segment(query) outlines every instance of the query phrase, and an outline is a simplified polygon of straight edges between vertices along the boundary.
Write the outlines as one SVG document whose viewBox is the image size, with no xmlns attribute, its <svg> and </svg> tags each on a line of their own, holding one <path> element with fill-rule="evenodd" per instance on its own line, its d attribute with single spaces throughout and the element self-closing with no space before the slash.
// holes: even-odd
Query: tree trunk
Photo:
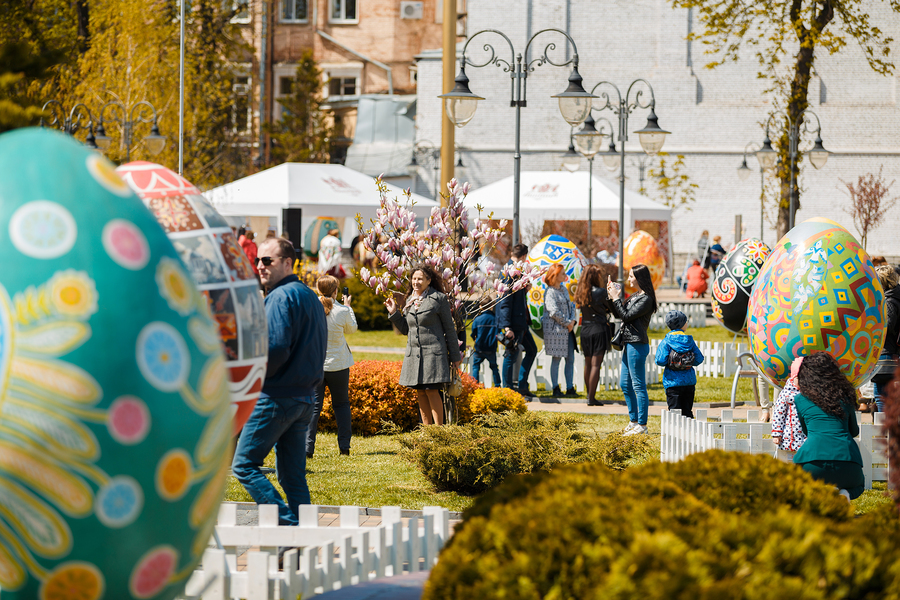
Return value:
<svg viewBox="0 0 900 600">
<path fill-rule="evenodd" d="M 87 4 L 87 0 L 76 0 L 74 4 L 75 14 L 76 12 L 78 45 L 79 52 L 83 55 L 89 49 L 90 43 L 89 28 L 89 9 Z"/>
<path fill-rule="evenodd" d="M 794 216 L 800 207 L 799 190 L 799 164 L 801 157 L 799 150 L 799 140 L 804 118 L 804 112 L 808 106 L 808 88 L 815 56 L 815 44 L 819 36 L 834 16 L 831 0 L 826 0 L 808 28 L 804 24 L 800 13 L 802 0 L 794 0 L 791 10 L 791 22 L 797 31 L 800 47 L 796 57 L 794 76 L 791 82 L 786 111 L 797 137 L 797 149 L 795 161 L 791 166 L 790 151 L 790 128 L 787 123 L 778 140 L 780 163 L 778 170 L 780 185 L 777 225 L 778 240 L 788 232 L 791 216 L 791 192 L 794 196 L 793 208 Z"/>
</svg>

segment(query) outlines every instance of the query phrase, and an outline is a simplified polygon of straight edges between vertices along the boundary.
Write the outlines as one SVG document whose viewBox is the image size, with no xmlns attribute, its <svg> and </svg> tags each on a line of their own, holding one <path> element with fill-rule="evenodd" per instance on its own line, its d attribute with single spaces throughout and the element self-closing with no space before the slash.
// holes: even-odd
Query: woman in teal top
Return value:
<svg viewBox="0 0 900 600">
<path fill-rule="evenodd" d="M 817 352 L 803 359 L 797 377 L 799 392 L 794 398 L 801 426 L 807 438 L 792 460 L 815 478 L 834 485 L 848 493 L 851 500 L 856 498 L 864 492 L 865 480 L 862 469 L 862 459 L 857 443 L 852 439 L 860 433 L 855 416 L 857 406 L 855 390 L 843 374 L 836 360 L 827 352 Z"/>
</svg>

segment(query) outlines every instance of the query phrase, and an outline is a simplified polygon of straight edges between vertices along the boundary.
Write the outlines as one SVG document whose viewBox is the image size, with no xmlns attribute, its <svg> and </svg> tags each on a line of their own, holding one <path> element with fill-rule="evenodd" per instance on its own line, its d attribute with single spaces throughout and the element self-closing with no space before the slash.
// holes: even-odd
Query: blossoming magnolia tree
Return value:
<svg viewBox="0 0 900 600">
<path fill-rule="evenodd" d="M 526 261 L 514 262 L 506 265 L 498 272 L 491 262 L 487 274 L 476 267 L 477 247 L 486 254 L 494 249 L 506 225 L 506 220 L 501 221 L 498 228 L 491 227 L 489 220 L 480 218 L 481 207 L 476 207 L 480 216 L 470 223 L 469 213 L 463 202 L 469 188 L 469 183 L 459 185 L 455 178 L 448 183 L 447 207 L 434 207 L 422 231 L 417 230 L 416 215 L 411 209 L 410 191 L 406 190 L 407 203 L 388 198 L 388 190 L 381 177 L 376 179 L 382 203 L 370 227 L 366 227 L 358 214 L 357 223 L 365 247 L 374 253 L 385 270 L 374 274 L 366 268 L 359 269 L 361 281 L 383 297 L 395 294 L 407 295 L 411 289 L 410 278 L 415 265 L 424 264 L 432 268 L 443 280 L 443 287 L 450 297 L 454 321 L 459 328 L 480 312 L 493 306 L 505 293 L 525 288 L 543 274 L 543 269 Z M 463 305 L 462 281 L 468 280 L 468 298 L 475 299 L 496 294 L 494 302 L 465 313 Z"/>
</svg>

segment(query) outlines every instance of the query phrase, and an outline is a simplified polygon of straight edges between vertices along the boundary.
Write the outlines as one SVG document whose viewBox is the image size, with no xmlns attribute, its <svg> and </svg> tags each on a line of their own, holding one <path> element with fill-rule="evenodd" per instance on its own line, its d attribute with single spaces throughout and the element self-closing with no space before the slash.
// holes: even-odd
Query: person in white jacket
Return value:
<svg viewBox="0 0 900 600">
<path fill-rule="evenodd" d="M 356 318 L 351 305 L 351 296 L 344 295 L 342 304 L 336 301 L 339 281 L 331 275 L 322 275 L 317 281 L 316 285 L 319 299 L 322 303 L 325 311 L 328 334 L 324 367 L 324 379 L 316 391 L 315 411 L 309 426 L 307 437 L 306 452 L 308 459 L 314 456 L 318 419 L 322 409 L 326 385 L 330 392 L 338 430 L 338 446 L 341 455 L 349 455 L 351 438 L 351 409 L 349 401 L 349 369 L 354 363 L 345 335 L 355 333 L 358 328 Z"/>
</svg>

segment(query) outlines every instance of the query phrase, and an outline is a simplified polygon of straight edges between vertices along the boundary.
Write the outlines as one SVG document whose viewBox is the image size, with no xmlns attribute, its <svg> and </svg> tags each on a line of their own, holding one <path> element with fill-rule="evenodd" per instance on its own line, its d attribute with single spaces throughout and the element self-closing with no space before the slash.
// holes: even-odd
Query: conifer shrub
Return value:
<svg viewBox="0 0 900 600">
<path fill-rule="evenodd" d="M 607 461 L 614 469 L 649 460 L 658 454 L 658 442 L 645 436 L 624 437 L 616 433 L 601 439 L 592 431 L 579 428 L 577 418 L 568 415 L 531 413 L 520 414 L 509 411 L 501 414 L 491 413 L 478 416 L 470 423 L 465 425 L 423 428 L 398 438 L 406 457 L 415 462 L 427 479 L 439 490 L 470 494 L 477 494 L 495 486 L 511 475 L 549 470 L 556 465 L 594 460 Z"/>
<path fill-rule="evenodd" d="M 470 408 L 473 415 L 511 411 L 520 414 L 527 412 L 526 402 L 523 396 L 514 390 L 508 388 L 498 387 L 493 388 L 480 388 L 473 391 L 470 400 Z"/>
<path fill-rule="evenodd" d="M 798 467 L 766 456 L 710 451 L 690 456 L 678 463 L 651 463 L 616 472 L 598 463 L 567 465 L 549 472 L 513 477 L 476 500 L 441 555 L 424 590 L 423 600 L 472 598 L 639 599 L 643 600 L 796 598 L 801 599 L 900 599 L 900 520 L 894 511 L 881 507 L 854 520 L 851 507 L 832 486 L 815 481 Z M 755 488 L 748 499 L 740 499 L 751 487 Z"/>
<path fill-rule="evenodd" d="M 419 410 L 416 391 L 399 384 L 402 363 L 389 361 L 362 361 L 350 366 L 349 389 L 352 429 L 354 435 L 375 435 L 382 430 L 382 421 L 392 422 L 398 431 L 410 431 L 417 427 L 420 421 Z M 336 431 L 337 427 L 331 400 L 330 390 L 326 388 L 322 411 L 319 418 L 318 427 L 320 431 Z M 457 409 L 460 415 L 465 414 L 470 418 L 469 397 L 480 385 L 470 375 L 463 373 L 464 394 L 457 400 Z"/>
</svg>

